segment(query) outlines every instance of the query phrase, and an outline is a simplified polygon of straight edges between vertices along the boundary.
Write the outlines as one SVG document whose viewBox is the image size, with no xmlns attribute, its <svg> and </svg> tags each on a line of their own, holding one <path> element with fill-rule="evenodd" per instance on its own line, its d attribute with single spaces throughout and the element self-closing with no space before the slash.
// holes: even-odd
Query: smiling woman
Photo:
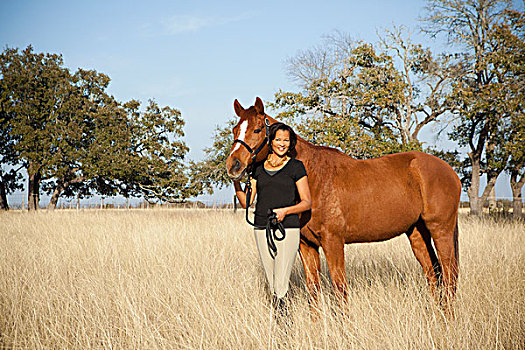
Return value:
<svg viewBox="0 0 525 350">
<path fill-rule="evenodd" d="M 251 181 L 251 188 L 256 189 L 249 196 L 242 190 L 239 180 L 234 181 L 236 194 L 241 204 L 245 208 L 252 203 L 258 193 L 258 198 L 255 211 L 255 239 L 271 292 L 275 299 L 275 305 L 281 315 L 287 312 L 287 303 L 285 297 L 288 291 L 290 275 L 299 246 L 300 236 L 300 222 L 298 214 L 309 210 L 311 205 L 310 192 L 306 171 L 302 162 L 294 158 L 296 154 L 295 148 L 297 137 L 291 127 L 282 123 L 278 122 L 267 128 L 268 150 L 268 156 L 262 161 L 255 164 Z M 237 143 L 233 148 L 230 157 L 241 149 L 240 144 L 246 145 L 241 151 L 255 153 L 255 159 L 259 152 L 252 152 L 250 147 L 245 143 L 248 120 L 244 120 L 234 131 Z M 261 133 L 263 128 L 256 127 L 252 133 L 257 134 Z M 283 236 L 275 236 L 276 226 Z M 264 148 L 267 144 L 263 142 L 258 150 Z M 262 105 L 259 99 L 256 105 Z M 236 109 L 242 109 L 239 104 Z"/>
</svg>

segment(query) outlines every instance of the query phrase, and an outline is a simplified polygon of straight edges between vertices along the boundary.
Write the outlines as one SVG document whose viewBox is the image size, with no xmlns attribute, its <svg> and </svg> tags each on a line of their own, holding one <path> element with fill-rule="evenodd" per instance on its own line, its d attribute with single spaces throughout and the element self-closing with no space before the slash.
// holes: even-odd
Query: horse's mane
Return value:
<svg viewBox="0 0 525 350">
<path fill-rule="evenodd" d="M 298 145 L 300 142 L 303 143 L 309 147 L 313 147 L 316 150 L 324 152 L 328 152 L 343 156 L 350 158 L 353 158 L 338 149 L 332 147 L 320 145 L 316 145 L 306 140 L 299 136 L 297 136 Z"/>
</svg>

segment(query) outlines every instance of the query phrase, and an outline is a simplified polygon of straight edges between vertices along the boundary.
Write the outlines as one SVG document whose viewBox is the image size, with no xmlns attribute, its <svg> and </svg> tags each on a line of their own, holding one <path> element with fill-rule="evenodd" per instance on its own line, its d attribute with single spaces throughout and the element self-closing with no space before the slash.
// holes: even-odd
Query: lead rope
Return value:
<svg viewBox="0 0 525 350">
<path fill-rule="evenodd" d="M 277 221 L 277 217 L 275 213 L 270 209 L 268 211 L 268 219 L 266 227 L 266 236 L 268 248 L 270 254 L 273 260 L 277 254 L 277 248 L 275 244 L 274 240 L 281 241 L 286 237 L 285 229 L 282 223 Z M 277 230 L 280 230 L 281 236 L 277 236 Z"/>
<path fill-rule="evenodd" d="M 247 222 L 252 226 L 257 229 L 265 229 L 267 245 L 270 256 L 274 259 L 277 254 L 277 249 L 275 241 L 281 241 L 285 239 L 286 235 L 285 229 L 282 223 L 277 221 L 277 217 L 275 213 L 270 209 L 268 209 L 268 215 L 267 222 L 266 226 L 261 226 L 257 225 L 249 220 L 249 204 L 251 197 L 252 189 L 250 180 L 251 176 L 248 176 L 248 179 L 246 183 L 245 190 L 247 200 L 246 201 L 246 208 L 245 217 Z M 279 230 L 280 235 L 276 234 Z"/>
</svg>

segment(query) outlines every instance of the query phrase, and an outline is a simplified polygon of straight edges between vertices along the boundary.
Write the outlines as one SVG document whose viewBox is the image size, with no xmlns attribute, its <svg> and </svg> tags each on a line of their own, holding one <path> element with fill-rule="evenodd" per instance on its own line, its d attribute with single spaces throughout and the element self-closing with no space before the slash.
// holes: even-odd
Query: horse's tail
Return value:
<svg viewBox="0 0 525 350">
<path fill-rule="evenodd" d="M 455 272 L 457 273 L 459 272 L 459 232 L 458 217 L 456 214 L 456 222 L 454 230 L 454 251 L 456 263 L 456 268 L 458 271 Z"/>
</svg>

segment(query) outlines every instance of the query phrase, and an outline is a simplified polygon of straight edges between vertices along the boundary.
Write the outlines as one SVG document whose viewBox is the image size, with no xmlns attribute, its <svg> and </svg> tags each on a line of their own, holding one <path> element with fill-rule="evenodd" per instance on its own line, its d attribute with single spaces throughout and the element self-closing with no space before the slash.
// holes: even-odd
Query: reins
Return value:
<svg viewBox="0 0 525 350">
<path fill-rule="evenodd" d="M 249 220 L 249 210 L 252 191 L 251 181 L 253 169 L 253 165 L 257 156 L 264 147 L 265 145 L 269 145 L 269 131 L 270 121 L 265 114 L 265 122 L 264 120 L 266 134 L 265 139 L 254 151 L 247 143 L 240 139 L 234 139 L 233 144 L 238 142 L 246 148 L 250 152 L 252 161 L 247 172 L 248 176 L 245 186 L 244 191 L 246 194 L 246 207 L 245 218 L 247 223 L 257 229 L 266 229 L 266 237 L 269 253 L 273 260 L 277 253 L 277 248 L 275 242 L 284 240 L 286 233 L 284 227 L 281 222 L 278 222 L 276 215 L 270 208 L 268 212 L 268 218 L 266 226 L 259 226 Z M 281 235 L 277 235 L 277 230 L 280 231 Z"/>
</svg>

